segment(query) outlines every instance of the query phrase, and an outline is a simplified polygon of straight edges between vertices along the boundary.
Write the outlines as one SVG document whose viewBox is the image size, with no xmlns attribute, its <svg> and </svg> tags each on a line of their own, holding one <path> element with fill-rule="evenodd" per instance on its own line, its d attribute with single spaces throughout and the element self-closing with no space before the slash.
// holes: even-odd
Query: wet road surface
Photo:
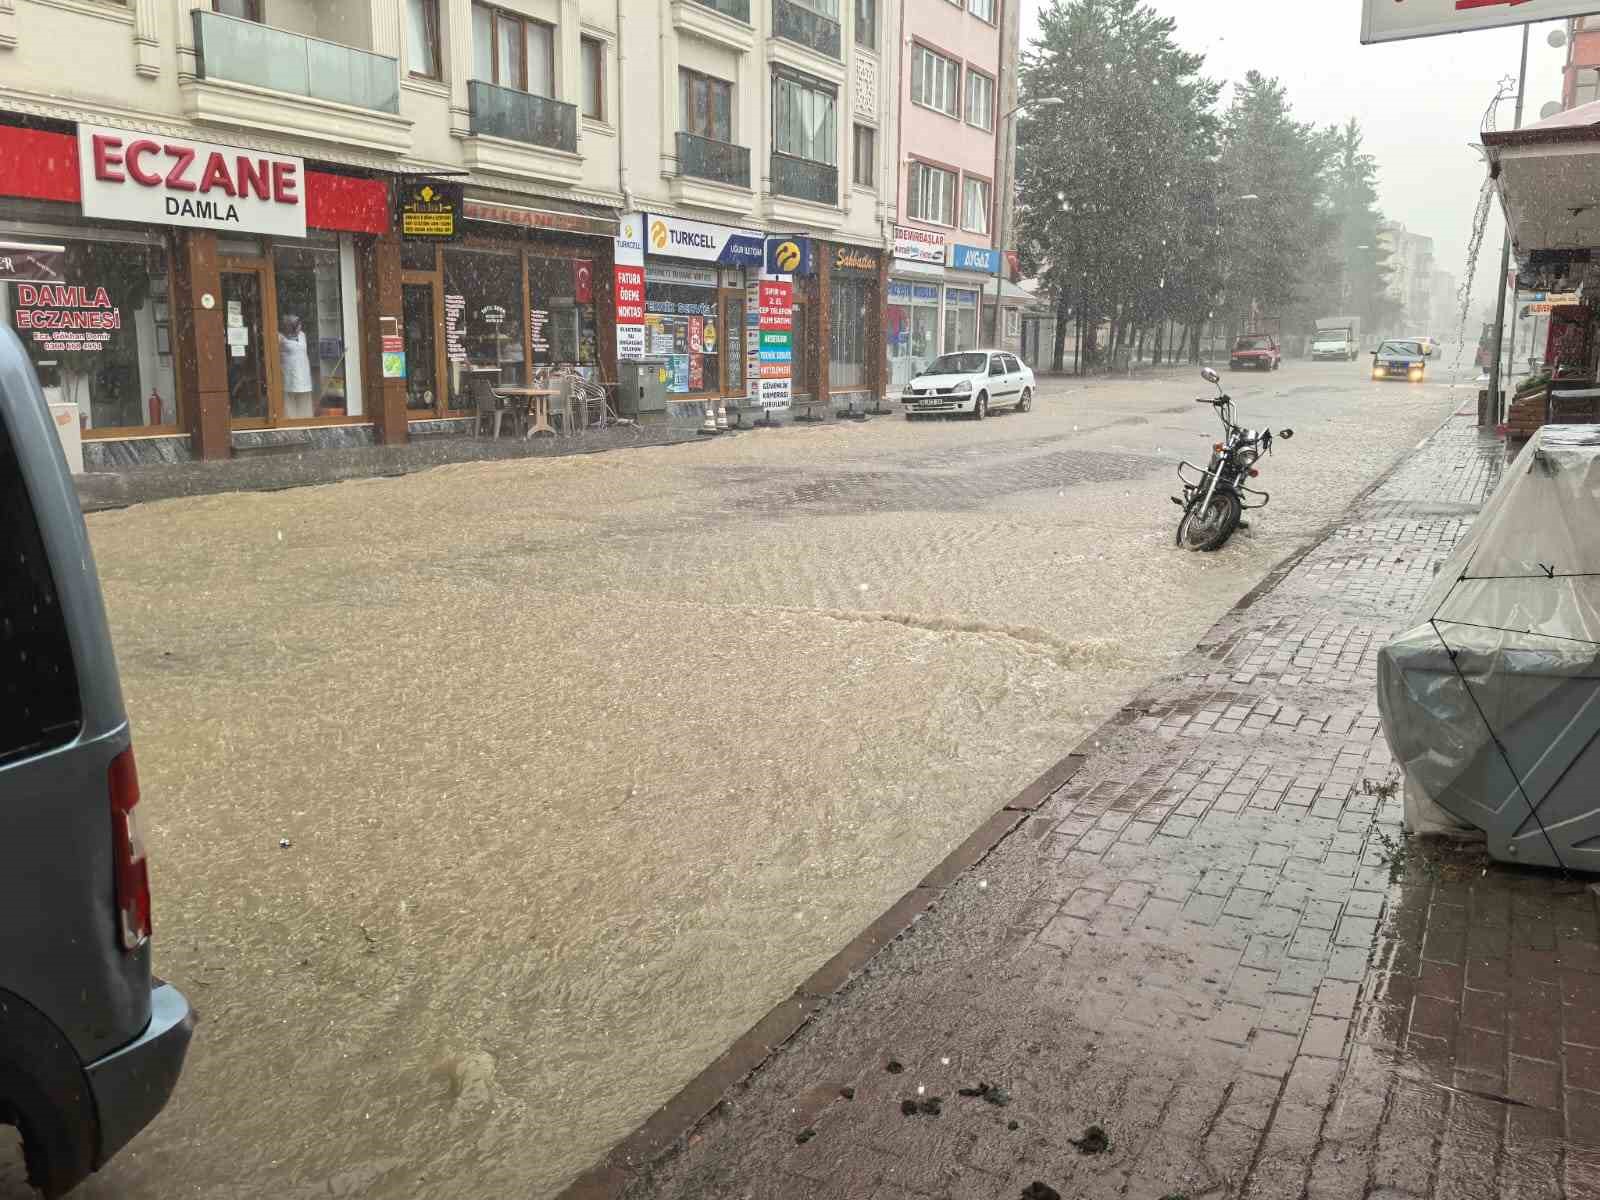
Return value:
<svg viewBox="0 0 1600 1200">
<path fill-rule="evenodd" d="M 106 1197 L 553 1194 L 910 886 L 998 805 L 1190 648 L 1228 606 L 1438 422 L 1452 405 L 1443 387 L 1374 386 L 1353 369 L 1292 364 L 1270 378 L 1231 377 L 1243 422 L 1297 428 L 1263 471 L 1274 505 L 1218 556 L 1174 551 L 1171 467 L 1179 455 L 1203 458 L 1217 427 L 1197 379 L 1045 386 L 1034 411 L 978 423 L 887 418 L 580 459 L 458 465 L 402 479 L 166 502 L 91 517 L 145 785 L 160 973 L 184 987 L 205 1017 L 175 1103 L 82 1194 Z"/>
</svg>

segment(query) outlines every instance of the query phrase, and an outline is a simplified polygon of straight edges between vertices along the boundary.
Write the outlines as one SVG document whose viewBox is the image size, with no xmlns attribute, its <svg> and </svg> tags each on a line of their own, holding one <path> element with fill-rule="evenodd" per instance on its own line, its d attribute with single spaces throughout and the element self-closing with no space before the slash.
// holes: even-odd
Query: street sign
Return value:
<svg viewBox="0 0 1600 1200">
<path fill-rule="evenodd" d="M 1361 41 L 1366 44 L 1400 40 L 1567 18 L 1597 12 L 1597 0 L 1364 0 Z"/>
</svg>

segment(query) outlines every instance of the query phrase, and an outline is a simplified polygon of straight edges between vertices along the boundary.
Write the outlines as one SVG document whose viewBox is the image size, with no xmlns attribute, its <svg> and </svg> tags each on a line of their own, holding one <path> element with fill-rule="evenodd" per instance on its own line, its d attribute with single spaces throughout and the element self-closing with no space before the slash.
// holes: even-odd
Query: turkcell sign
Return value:
<svg viewBox="0 0 1600 1200">
<path fill-rule="evenodd" d="M 646 217 L 646 246 L 648 254 L 718 264 L 723 266 L 760 268 L 765 257 L 764 235 L 760 232 L 660 215 L 651 214 Z"/>
<path fill-rule="evenodd" d="M 244 233 L 303 238 L 306 230 L 304 161 L 296 157 L 165 136 L 80 124 L 77 135 L 82 213 L 88 217 Z"/>
<path fill-rule="evenodd" d="M 951 269 L 989 274 L 998 274 L 1001 262 L 1001 253 L 997 249 L 956 244 L 950 244 L 947 264 Z"/>
<path fill-rule="evenodd" d="M 1361 41 L 1369 44 L 1543 21 L 1593 14 L 1597 11 L 1597 0 L 1364 0 Z"/>
</svg>

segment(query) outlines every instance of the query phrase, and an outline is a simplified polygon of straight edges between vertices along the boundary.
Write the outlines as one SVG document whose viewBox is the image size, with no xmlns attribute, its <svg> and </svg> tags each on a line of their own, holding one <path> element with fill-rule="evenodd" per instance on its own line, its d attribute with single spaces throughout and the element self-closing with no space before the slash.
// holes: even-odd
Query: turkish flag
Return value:
<svg viewBox="0 0 1600 1200">
<path fill-rule="evenodd" d="M 587 304 L 592 303 L 592 262 L 585 260 L 575 260 L 574 265 L 574 289 L 576 304 Z"/>
</svg>

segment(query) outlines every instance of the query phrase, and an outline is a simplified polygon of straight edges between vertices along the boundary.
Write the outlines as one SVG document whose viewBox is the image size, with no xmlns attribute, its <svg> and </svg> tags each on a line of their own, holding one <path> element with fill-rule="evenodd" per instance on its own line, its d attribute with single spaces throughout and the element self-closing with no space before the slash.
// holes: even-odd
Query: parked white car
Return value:
<svg viewBox="0 0 1600 1200">
<path fill-rule="evenodd" d="M 1031 408 L 1036 384 L 1033 371 L 1012 353 L 992 350 L 972 350 L 941 355 L 905 386 L 902 397 L 907 420 L 926 415 L 962 413 L 981 420 L 994 409 L 1011 408 L 1024 413 Z"/>
</svg>

